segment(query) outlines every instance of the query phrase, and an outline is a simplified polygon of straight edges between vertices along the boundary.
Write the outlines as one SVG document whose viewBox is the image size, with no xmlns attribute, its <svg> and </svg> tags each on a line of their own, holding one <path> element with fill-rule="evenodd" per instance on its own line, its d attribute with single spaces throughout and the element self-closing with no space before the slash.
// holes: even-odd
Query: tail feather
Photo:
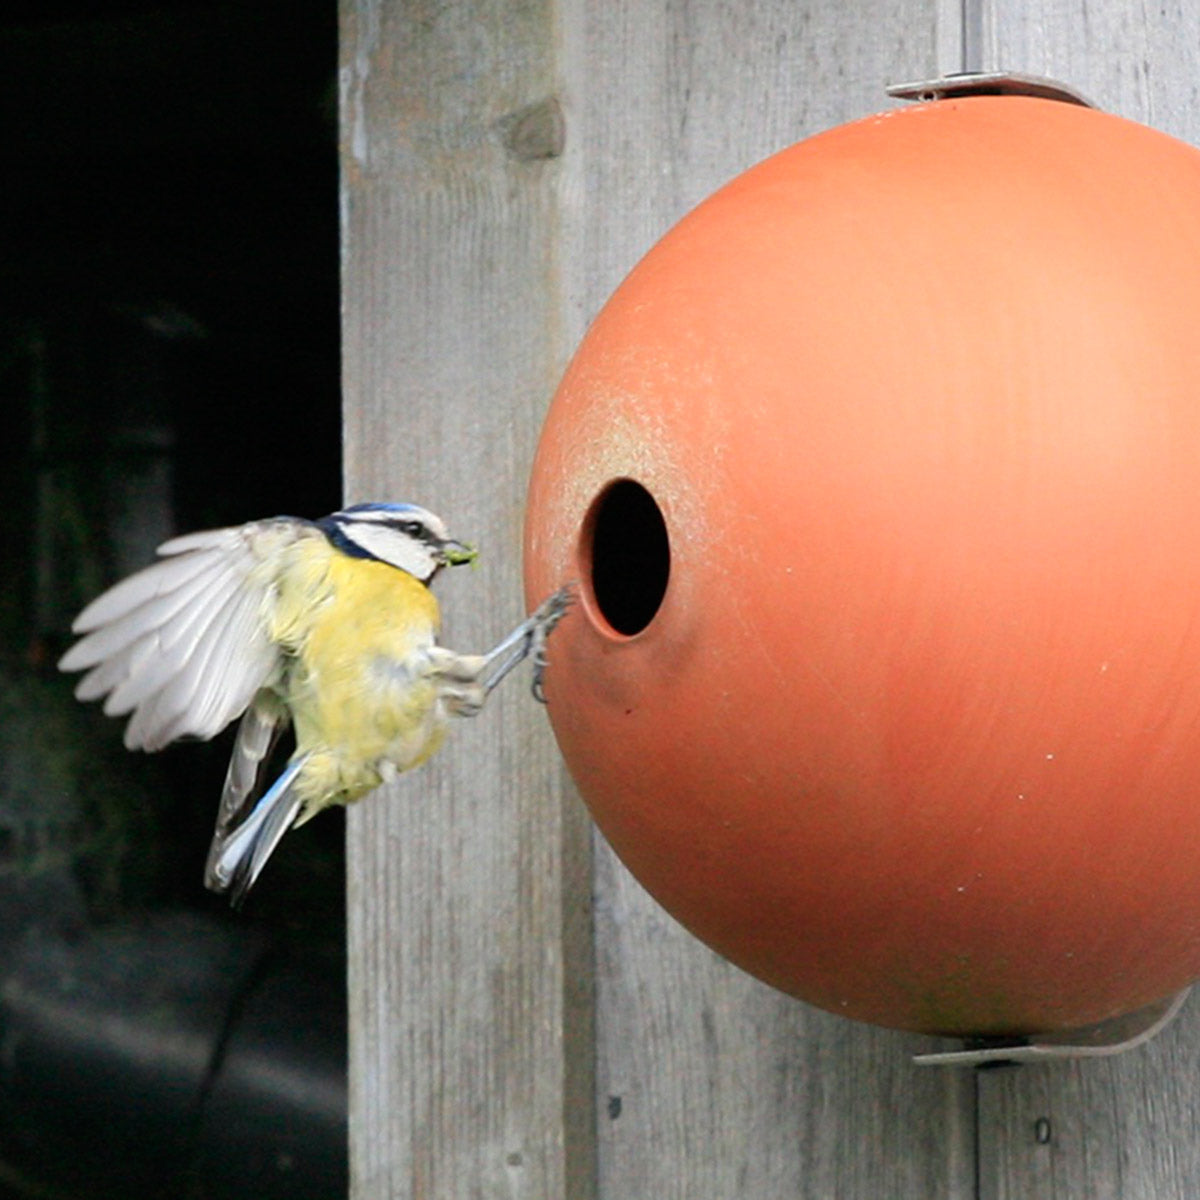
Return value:
<svg viewBox="0 0 1200 1200">
<path fill-rule="evenodd" d="M 285 833 L 294 824 L 303 802 L 296 786 L 307 755 L 292 761 L 280 777 L 253 807 L 235 823 L 222 828 L 219 824 L 211 845 L 205 875 L 205 885 L 215 892 L 228 892 L 232 906 L 239 906 Z"/>
<path fill-rule="evenodd" d="M 278 695 L 270 689 L 261 689 L 240 721 L 224 784 L 216 822 L 216 834 L 221 835 L 237 824 L 251 808 L 262 787 L 264 769 L 279 736 L 288 724 L 288 713 Z"/>
</svg>

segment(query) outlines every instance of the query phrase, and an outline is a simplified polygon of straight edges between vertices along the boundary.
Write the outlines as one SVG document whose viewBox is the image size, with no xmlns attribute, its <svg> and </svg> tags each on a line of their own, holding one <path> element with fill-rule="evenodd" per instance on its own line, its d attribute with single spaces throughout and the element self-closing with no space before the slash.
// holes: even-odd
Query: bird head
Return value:
<svg viewBox="0 0 1200 1200">
<path fill-rule="evenodd" d="M 366 503 L 352 506 L 333 514 L 317 522 L 335 546 L 351 556 L 374 559 L 399 568 L 425 583 L 429 583 L 441 568 L 473 562 L 478 552 L 472 547 L 449 537 L 441 519 L 425 509 L 409 504 Z"/>
</svg>

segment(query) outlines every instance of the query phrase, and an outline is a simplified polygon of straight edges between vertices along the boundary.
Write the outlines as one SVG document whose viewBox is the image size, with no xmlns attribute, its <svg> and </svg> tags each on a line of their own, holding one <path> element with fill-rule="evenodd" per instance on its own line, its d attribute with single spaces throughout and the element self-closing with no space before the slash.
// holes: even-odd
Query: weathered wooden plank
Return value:
<svg viewBox="0 0 1200 1200">
<path fill-rule="evenodd" d="M 986 1073 L 980 1076 L 980 1183 L 983 1200 L 1036 1200 L 1086 1196 L 1091 1200 L 1169 1200 L 1200 1194 L 1200 1114 L 1195 1085 L 1200 1057 L 1200 1022 L 1194 1000 L 1186 1007 L 1176 1024 L 1156 1042 L 1119 1058 Z M 1049 75 L 1075 86 L 1102 107 L 1200 144 L 1200 105 L 1196 104 L 1200 71 L 1200 10 L 1186 2 L 1149 6 L 1091 0 L 1067 6 L 1048 0 L 981 0 L 985 66 Z"/>
<path fill-rule="evenodd" d="M 346 487 L 350 498 L 412 498 L 440 512 L 460 536 L 481 544 L 484 564 L 477 573 L 456 572 L 441 585 L 447 644 L 482 650 L 521 616 L 519 543 L 522 502 L 537 429 L 566 354 L 556 239 L 559 216 L 555 17 L 550 1 L 466 0 L 458 5 L 397 0 L 345 0 L 341 15 Z M 518 682 L 502 689 L 478 721 L 462 724 L 438 759 L 351 812 L 348 826 L 352 1191 L 357 1200 L 472 1197 L 552 1199 L 589 1196 L 593 1174 L 587 826 L 577 803 L 564 803 L 563 777 L 544 716 Z"/>
<path fill-rule="evenodd" d="M 920 1041 L 862 1027 L 813 1011 L 754 982 L 710 953 L 663 914 L 601 844 L 597 846 L 598 1048 L 600 1191 L 605 1200 L 818 1197 L 965 1197 L 974 1195 L 974 1093 L 970 1077 L 915 1069 L 908 1060 Z M 884 84 L 936 72 L 938 53 L 962 54 L 959 5 L 818 2 L 710 0 L 662 5 L 622 0 L 601 5 L 576 3 L 565 26 L 572 195 L 583 198 L 565 229 L 565 259 L 576 313 L 589 319 L 642 253 L 683 213 L 736 173 L 790 142 L 845 120 L 887 107 Z"/>
<path fill-rule="evenodd" d="M 990 69 L 1003 68 L 1051 76 L 1073 85 L 1104 109 L 1143 122 L 1194 143 L 1200 128 L 1200 12 L 1186 0 L 1150 5 L 1133 5 L 1114 0 L 1087 0 L 1066 6 L 1051 0 L 971 0 L 982 9 L 983 65 Z"/>
<path fill-rule="evenodd" d="M 1197 1034 L 1197 1006 L 1192 1000 L 1175 1024 L 1149 1045 L 1116 1058 L 987 1072 L 980 1076 L 980 1200 L 1053 1200 L 1080 1197 L 1096 1200 L 1179 1200 L 1200 1194 L 1200 1101 L 1195 1084 L 1200 1068 L 1200 1038 Z"/>
<path fill-rule="evenodd" d="M 600 1163 L 601 1197 L 646 1196 L 695 1200 L 810 1198 L 928 1197 L 963 1200 L 974 1196 L 974 1082 L 969 1074 L 914 1067 L 910 1055 L 931 1048 L 927 1040 L 870 1028 L 813 1010 L 758 984 L 699 945 L 651 902 L 606 849 L 599 850 L 598 864 Z"/>
</svg>

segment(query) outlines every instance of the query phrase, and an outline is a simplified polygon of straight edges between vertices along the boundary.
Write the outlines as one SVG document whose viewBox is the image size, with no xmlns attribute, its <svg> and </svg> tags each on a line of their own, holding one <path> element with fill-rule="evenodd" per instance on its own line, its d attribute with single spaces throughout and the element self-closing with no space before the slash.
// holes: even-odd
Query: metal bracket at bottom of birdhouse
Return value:
<svg viewBox="0 0 1200 1200">
<path fill-rule="evenodd" d="M 966 72 L 949 74 L 933 80 L 892 85 L 887 88 L 887 94 L 893 98 L 925 102 L 970 96 L 993 95 L 1012 95 L 1054 100 L 1091 108 L 1098 107 L 1074 88 L 1049 78 L 1010 72 Z"/>
<path fill-rule="evenodd" d="M 927 1066 L 991 1067 L 1066 1059 L 1110 1056 L 1133 1049 L 1151 1040 L 1175 1019 L 1192 990 L 1188 988 L 1142 1009 L 1089 1026 L 1022 1038 L 972 1039 L 960 1050 L 914 1055 L 914 1063 Z"/>
</svg>

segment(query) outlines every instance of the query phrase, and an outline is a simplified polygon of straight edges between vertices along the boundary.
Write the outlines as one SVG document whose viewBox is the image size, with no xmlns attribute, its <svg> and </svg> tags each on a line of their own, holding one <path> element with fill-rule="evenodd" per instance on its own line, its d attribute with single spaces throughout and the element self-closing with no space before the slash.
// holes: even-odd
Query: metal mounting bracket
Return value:
<svg viewBox="0 0 1200 1200">
<path fill-rule="evenodd" d="M 1151 1040 L 1177 1017 L 1191 991 L 1187 989 L 1136 1011 L 1089 1026 L 1022 1038 L 971 1040 L 961 1050 L 929 1053 L 914 1056 L 915 1064 L 927 1066 L 993 1067 L 1054 1060 L 1111 1056 L 1133 1049 Z"/>
<path fill-rule="evenodd" d="M 997 71 L 954 73 L 932 80 L 898 84 L 887 87 L 887 94 L 893 98 L 925 102 L 979 95 L 1022 96 L 1053 100 L 1091 108 L 1099 107 L 1073 88 L 1049 78 L 1019 73 Z"/>
</svg>

